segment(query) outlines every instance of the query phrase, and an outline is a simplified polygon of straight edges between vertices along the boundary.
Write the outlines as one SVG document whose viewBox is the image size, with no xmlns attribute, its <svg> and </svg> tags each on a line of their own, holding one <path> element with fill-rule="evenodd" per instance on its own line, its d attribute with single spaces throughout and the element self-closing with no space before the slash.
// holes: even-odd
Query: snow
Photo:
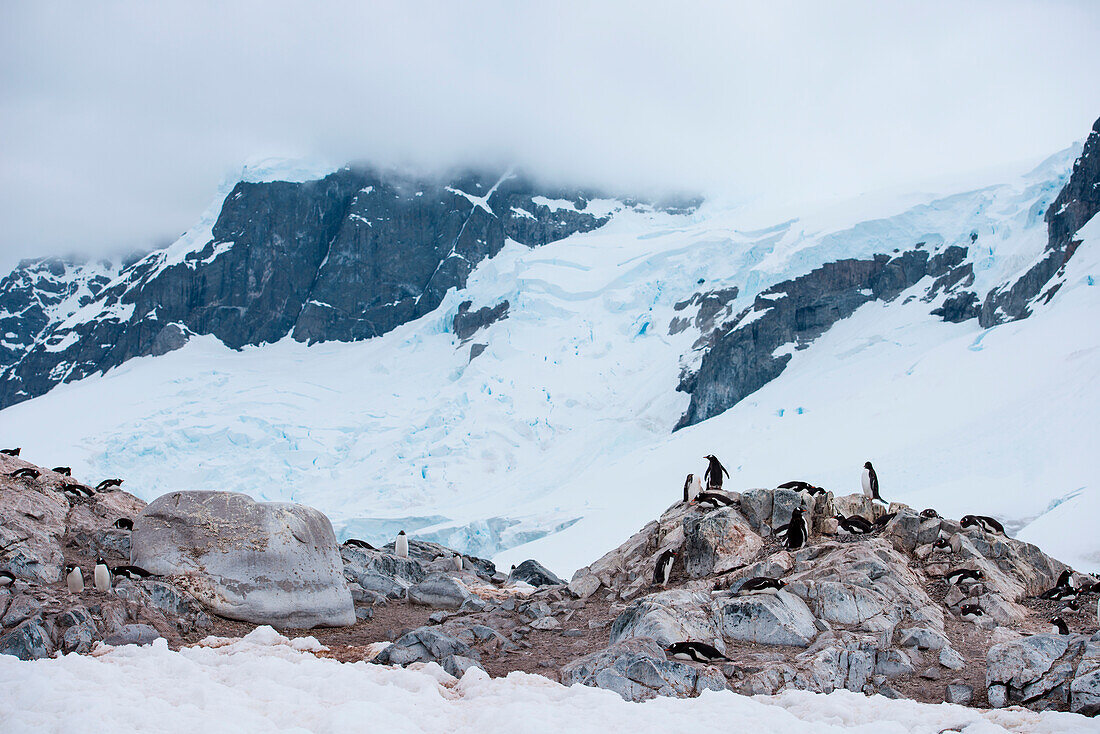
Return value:
<svg viewBox="0 0 1100 734">
<path fill-rule="evenodd" d="M 436 311 L 375 340 L 307 346 L 291 341 L 234 351 L 206 336 L 162 357 L 138 359 L 2 411 L 0 437 L 37 463 L 71 465 L 79 477 L 125 476 L 126 488 L 147 499 L 178 488 L 243 491 L 259 499 L 301 501 L 327 512 L 340 534 L 386 542 L 400 528 L 507 565 L 534 557 L 564 577 L 620 543 L 679 497 L 685 473 L 702 471 L 705 453 L 721 456 L 735 490 L 801 479 L 841 492 L 857 491 L 862 462 L 874 460 L 886 497 L 954 516 L 974 511 L 1004 518 L 1025 538 L 1082 569 L 1100 569 L 1100 541 L 1090 529 L 1099 503 L 1095 481 L 1100 347 L 1097 327 L 1096 234 L 1077 250 L 1058 295 L 1026 320 L 984 331 L 973 321 L 949 325 L 928 314 L 937 303 L 870 302 L 811 344 L 781 346 L 774 354 L 793 356 L 780 377 L 723 415 L 671 435 L 689 397 L 675 390 L 682 367 L 698 363 L 697 329 L 668 334 L 675 305 L 700 289 L 739 288 L 728 312 L 738 315 L 765 289 L 833 260 L 887 253 L 923 242 L 929 251 L 955 244 L 972 245 L 977 282 L 989 288 L 1035 261 L 1046 241 L 1042 209 L 1060 188 L 1072 162 L 1072 150 L 1020 178 L 963 194 L 869 199 L 772 219 L 742 208 L 705 207 L 689 217 L 624 208 L 604 227 L 532 250 L 513 242 L 474 270 L 464 291 L 449 293 Z M 509 315 L 473 337 L 488 348 L 474 360 L 449 330 L 462 300 L 488 306 L 508 299 Z"/>
<path fill-rule="evenodd" d="M 79 731 L 193 732 L 350 731 L 370 730 L 461 734 L 499 731 L 595 733 L 609 731 L 674 732 L 730 730 L 767 731 L 777 734 L 923 734 L 952 729 L 976 733 L 1067 734 L 1096 731 L 1095 722 L 1080 715 L 1012 709 L 984 711 L 945 704 L 933 705 L 839 691 L 824 695 L 793 691 L 770 697 L 748 697 L 729 692 L 707 692 L 695 699 L 660 698 L 641 704 L 626 702 L 612 692 L 580 686 L 566 687 L 542 677 L 518 672 L 494 680 L 475 667 L 457 681 L 435 664 L 415 664 L 406 669 L 361 663 L 343 663 L 311 654 L 315 641 L 292 641 L 263 626 L 240 640 L 209 639 L 198 646 L 170 652 L 163 639 L 147 647 L 102 648 L 91 656 L 73 655 L 27 662 L 0 655 L 0 690 L 4 690 L 4 732 Z"/>
</svg>

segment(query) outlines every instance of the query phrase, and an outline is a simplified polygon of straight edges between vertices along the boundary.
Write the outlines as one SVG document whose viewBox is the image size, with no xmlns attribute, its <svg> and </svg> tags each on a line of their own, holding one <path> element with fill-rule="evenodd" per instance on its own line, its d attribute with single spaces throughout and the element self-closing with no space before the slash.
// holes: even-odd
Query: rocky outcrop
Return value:
<svg viewBox="0 0 1100 734">
<path fill-rule="evenodd" d="M 260 503 L 238 493 L 200 491 L 167 493 L 153 502 L 135 519 L 132 541 L 132 563 L 159 575 L 171 575 L 211 609 L 223 616 L 255 623 L 304 628 L 355 624 L 355 615 L 351 595 L 344 578 L 344 568 L 329 519 L 315 509 L 289 503 Z"/>
<path fill-rule="evenodd" d="M 529 559 L 522 562 L 511 571 L 510 576 L 512 580 L 525 582 L 534 586 L 561 585 L 566 583 L 559 578 L 537 561 L 533 559 Z"/>
<path fill-rule="evenodd" d="M 472 301 L 465 301 L 459 305 L 458 311 L 455 315 L 452 322 L 455 335 L 463 341 L 467 340 L 479 330 L 507 317 L 509 306 L 509 301 L 505 300 L 495 306 L 482 307 L 475 311 L 471 311 Z"/>
<path fill-rule="evenodd" d="M 1100 710 L 1100 643 L 1081 635 L 1038 634 L 994 645 L 988 652 L 986 679 L 989 704 L 995 708 L 1015 704 L 1036 705 L 1043 708 L 1067 708 L 1072 711 L 1095 716 Z"/>
</svg>

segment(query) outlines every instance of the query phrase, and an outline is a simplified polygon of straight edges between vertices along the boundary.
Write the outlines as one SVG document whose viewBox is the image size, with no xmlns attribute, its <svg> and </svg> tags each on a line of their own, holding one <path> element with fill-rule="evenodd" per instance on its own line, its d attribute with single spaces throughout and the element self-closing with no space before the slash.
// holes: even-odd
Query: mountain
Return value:
<svg viewBox="0 0 1100 734">
<path fill-rule="evenodd" d="M 22 445 L 32 462 L 70 464 L 85 476 L 125 476 L 129 490 L 147 499 L 173 489 L 216 488 L 312 504 L 332 516 L 342 534 L 384 541 L 399 529 L 507 564 L 532 555 L 564 575 L 614 546 L 664 508 L 708 452 L 723 458 L 736 490 L 803 478 L 842 493 L 856 489 L 863 461 L 874 460 L 887 497 L 958 516 L 972 511 L 1002 517 L 1011 530 L 1082 568 L 1100 568 L 1100 546 L 1085 529 L 1100 506 L 1092 478 L 1100 352 L 1095 324 L 1100 121 L 1083 145 L 1058 153 L 1031 171 L 976 190 L 865 199 L 791 212 L 719 207 L 711 203 L 662 206 L 579 191 L 543 190 L 523 177 L 473 174 L 435 182 L 351 167 L 306 182 L 246 181 L 232 185 L 199 225 L 169 248 L 151 253 L 58 308 L 43 308 L 38 327 L 10 326 L 0 393 L 0 441 Z M 26 265 L 0 284 L 5 315 L 34 297 Z"/>
</svg>

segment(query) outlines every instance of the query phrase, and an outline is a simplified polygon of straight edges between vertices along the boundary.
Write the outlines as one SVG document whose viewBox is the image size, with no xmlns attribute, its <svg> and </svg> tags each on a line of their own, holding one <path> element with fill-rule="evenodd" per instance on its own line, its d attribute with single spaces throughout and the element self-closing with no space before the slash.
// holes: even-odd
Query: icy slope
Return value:
<svg viewBox="0 0 1100 734">
<path fill-rule="evenodd" d="M 28 662 L 0 655 L 0 686 L 5 692 L 3 719 L 6 732 L 77 731 L 193 732 L 360 731 L 368 719 L 380 731 L 476 733 L 499 731 L 587 733 L 609 731 L 664 732 L 727 730 L 732 720 L 743 730 L 765 730 L 779 734 L 831 734 L 843 732 L 935 732 L 949 729 L 988 733 L 1069 734 L 1096 730 L 1092 720 L 1076 714 L 1009 709 L 984 711 L 946 704 L 933 705 L 839 691 L 826 695 L 792 691 L 773 697 L 747 697 L 729 692 L 708 692 L 696 699 L 662 698 L 642 704 L 628 703 L 612 692 L 578 686 L 567 688 L 540 676 L 518 673 L 494 680 L 475 667 L 457 682 L 434 663 L 405 669 L 324 659 L 305 651 L 322 649 L 312 637 L 290 640 L 263 626 L 238 641 L 207 637 L 207 645 L 170 652 L 162 639 L 148 647 L 129 646 L 108 651 L 98 657 L 74 655 Z"/>
<path fill-rule="evenodd" d="M 564 575 L 597 557 L 668 505 L 705 453 L 717 452 L 733 472 L 732 488 L 743 488 L 803 477 L 841 491 L 854 487 L 862 461 L 874 459 L 890 497 L 955 513 L 979 510 L 1022 522 L 1088 484 L 1089 452 L 1097 433 L 1085 417 L 1097 399 L 1088 384 L 1096 373 L 1094 310 L 1087 243 L 1072 261 L 1073 280 L 1029 319 L 984 331 L 973 321 L 949 325 L 928 314 L 939 302 L 872 301 L 794 356 L 779 378 L 726 413 L 670 436 L 689 399 L 675 390 L 683 369 L 698 366 L 697 327 L 669 335 L 677 304 L 703 290 L 740 289 L 718 316 L 735 316 L 764 289 L 829 262 L 922 246 L 932 253 L 955 245 L 967 247 L 979 293 L 1029 268 L 1046 242 L 1042 213 L 1064 184 L 1075 149 L 1008 183 L 953 196 L 860 201 L 791 219 L 791 212 L 700 211 L 690 217 L 640 209 L 620 212 L 602 228 L 532 249 L 511 242 L 472 272 L 464 290 L 449 292 L 437 310 L 369 342 L 305 344 L 290 341 L 233 352 L 208 336 L 164 356 L 141 358 L 0 412 L 0 443 L 22 444 L 30 461 L 70 465 L 83 477 L 124 476 L 127 488 L 148 500 L 171 489 L 205 488 L 243 491 L 262 499 L 293 499 L 324 509 L 344 533 L 382 541 L 401 528 L 483 556 L 520 545 L 500 560 L 536 556 Z M 467 299 L 475 310 L 509 300 L 508 316 L 460 342 L 452 332 L 452 318 Z M 1100 549 L 1098 542 L 1073 550 L 1077 559 Z M 470 362 L 473 345 L 488 345 Z M 1088 489 L 1075 502 L 1091 502 Z"/>
</svg>

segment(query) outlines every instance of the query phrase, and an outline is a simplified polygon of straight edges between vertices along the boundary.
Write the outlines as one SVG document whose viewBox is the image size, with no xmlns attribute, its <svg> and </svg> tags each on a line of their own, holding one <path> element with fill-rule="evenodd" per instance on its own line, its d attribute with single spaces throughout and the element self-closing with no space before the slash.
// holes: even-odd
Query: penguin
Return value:
<svg viewBox="0 0 1100 734">
<path fill-rule="evenodd" d="M 728 472 L 718 459 L 713 455 L 708 455 L 704 457 L 709 463 L 703 479 L 707 482 L 707 488 L 721 490 L 723 482 L 723 473 L 728 477 Z"/>
<path fill-rule="evenodd" d="M 669 580 L 671 573 L 677 554 L 675 550 L 670 549 L 663 552 L 659 557 L 656 563 L 654 571 L 653 582 L 662 586 L 666 586 Z"/>
<path fill-rule="evenodd" d="M 964 604 L 960 606 L 960 616 L 962 619 L 974 622 L 984 616 L 984 612 L 978 604 Z"/>
<path fill-rule="evenodd" d="M 701 506 L 708 506 L 715 509 L 721 506 L 729 506 L 733 504 L 733 499 L 727 495 L 719 491 L 712 491 L 708 490 L 700 493 L 696 498 L 697 504 Z"/>
<path fill-rule="evenodd" d="M 928 508 L 923 510 L 919 513 L 919 517 L 923 519 L 935 519 L 940 517 L 939 513 L 934 509 Z"/>
<path fill-rule="evenodd" d="M 40 472 L 36 469 L 29 467 L 23 467 L 7 474 L 7 476 L 14 478 L 24 478 L 35 479 L 40 476 Z"/>
<path fill-rule="evenodd" d="M 702 491 L 702 487 L 701 480 L 694 474 L 688 474 L 684 486 L 684 502 L 687 503 L 693 502 Z"/>
<path fill-rule="evenodd" d="M 15 580 L 15 576 L 9 571 L 3 570 L 5 571 L 0 571 L 0 588 L 11 586 Z"/>
<path fill-rule="evenodd" d="M 1067 635 L 1071 633 L 1066 622 L 1059 616 L 1053 616 L 1050 621 L 1053 624 L 1051 632 L 1052 634 Z"/>
<path fill-rule="evenodd" d="M 1051 596 L 1044 597 L 1058 601 L 1067 601 L 1071 602 L 1076 600 L 1079 594 L 1078 590 L 1071 587 L 1057 587 L 1047 592 Z"/>
<path fill-rule="evenodd" d="M 85 585 L 81 569 L 78 565 L 66 565 L 65 570 L 67 587 L 70 593 L 81 593 L 84 589 Z"/>
<path fill-rule="evenodd" d="M 965 528 L 970 527 L 977 527 L 988 533 L 1005 535 L 1005 531 L 1003 525 L 995 519 L 989 516 L 973 515 L 965 515 L 960 521 L 960 525 Z"/>
<path fill-rule="evenodd" d="M 453 561 L 455 565 L 455 569 L 462 572 L 464 564 L 462 555 L 457 553 L 453 555 Z"/>
<path fill-rule="evenodd" d="M 1058 587 L 1064 587 L 1075 588 L 1072 577 L 1072 571 L 1066 568 L 1059 576 L 1055 586 Z"/>
<path fill-rule="evenodd" d="M 777 486 L 777 488 L 784 489 L 791 489 L 797 491 L 805 491 L 813 494 L 824 493 L 824 489 L 813 485 L 803 481 L 790 481 Z"/>
<path fill-rule="evenodd" d="M 107 479 L 100 482 L 95 489 L 98 491 L 105 491 L 116 487 L 120 487 L 124 480 L 120 479 Z"/>
<path fill-rule="evenodd" d="M 124 517 L 119 517 L 113 524 L 114 528 L 128 531 L 132 531 L 134 525 L 132 520 Z"/>
<path fill-rule="evenodd" d="M 675 642 L 666 649 L 666 653 L 674 658 L 696 662 L 709 663 L 730 660 L 710 644 L 693 641 Z"/>
<path fill-rule="evenodd" d="M 863 492 L 865 496 L 873 500 L 883 501 L 879 493 L 879 481 L 876 473 L 870 461 L 864 463 L 864 469 L 861 480 Z"/>
<path fill-rule="evenodd" d="M 875 529 L 884 529 L 886 526 L 897 514 L 896 512 L 889 512 L 877 518 L 872 523 Z"/>
<path fill-rule="evenodd" d="M 0 449 L 0 454 L 1 454 L 13 457 L 18 457 L 21 452 L 21 448 L 17 447 L 18 448 Z"/>
<path fill-rule="evenodd" d="M 795 550 L 801 548 L 808 542 L 809 536 L 809 529 L 801 508 L 795 508 L 792 512 L 791 520 L 786 527 L 786 534 L 784 542 L 785 547 L 789 550 Z"/>
<path fill-rule="evenodd" d="M 960 584 L 966 582 L 975 583 L 984 579 L 984 574 L 979 570 L 961 568 L 957 568 L 948 571 L 943 577 L 946 582 L 950 585 Z"/>
<path fill-rule="evenodd" d="M 138 580 L 150 577 L 154 575 L 150 572 L 138 566 L 127 565 L 111 568 L 111 576 L 122 576 L 131 580 Z"/>
<path fill-rule="evenodd" d="M 409 549 L 408 538 L 404 530 L 401 530 L 398 535 L 395 541 L 395 555 L 402 558 L 409 558 Z"/>
<path fill-rule="evenodd" d="M 933 544 L 933 548 L 941 550 L 950 550 L 951 548 L 950 540 L 948 536 L 940 535 Z"/>
<path fill-rule="evenodd" d="M 764 593 L 768 593 L 775 594 L 786 585 L 783 580 L 766 577 L 753 577 L 744 582 L 739 588 L 736 593 L 738 595 Z"/>
<path fill-rule="evenodd" d="M 93 495 L 92 491 L 88 488 L 78 484 L 64 484 L 61 488 L 63 492 L 76 498 L 81 498 L 90 497 Z"/>
<path fill-rule="evenodd" d="M 53 472 L 66 476 L 71 476 L 72 471 L 70 467 L 61 466 L 52 468 Z"/>
<path fill-rule="evenodd" d="M 812 486 L 803 491 L 808 492 L 811 496 L 818 495 L 822 495 L 826 494 L 826 490 L 823 487 Z"/>
<path fill-rule="evenodd" d="M 856 515 L 846 517 L 838 512 L 835 517 L 839 524 L 839 529 L 845 533 L 863 535 L 871 532 L 873 525 L 863 517 Z"/>
<path fill-rule="evenodd" d="M 352 538 L 345 541 L 344 540 L 344 544 L 353 547 L 362 548 L 368 550 L 376 550 L 376 548 L 370 544 L 365 541 L 357 539 Z"/>
<path fill-rule="evenodd" d="M 111 587 L 111 575 L 108 566 L 102 557 L 97 559 L 93 574 L 95 587 L 97 591 L 104 592 L 108 591 Z"/>
</svg>

